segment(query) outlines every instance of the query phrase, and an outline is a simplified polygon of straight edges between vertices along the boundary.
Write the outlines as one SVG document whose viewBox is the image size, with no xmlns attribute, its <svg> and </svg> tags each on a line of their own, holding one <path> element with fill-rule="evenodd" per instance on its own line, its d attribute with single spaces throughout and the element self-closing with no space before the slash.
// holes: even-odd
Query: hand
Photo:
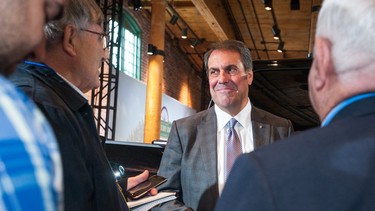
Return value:
<svg viewBox="0 0 375 211">
<path fill-rule="evenodd" d="M 127 190 L 128 190 L 137 185 L 148 179 L 149 175 L 149 172 L 150 171 L 146 170 L 144 172 L 138 175 L 133 177 L 129 177 L 127 183 Z M 149 193 L 152 195 L 156 195 L 158 192 L 156 188 L 154 188 L 149 191 Z"/>
</svg>

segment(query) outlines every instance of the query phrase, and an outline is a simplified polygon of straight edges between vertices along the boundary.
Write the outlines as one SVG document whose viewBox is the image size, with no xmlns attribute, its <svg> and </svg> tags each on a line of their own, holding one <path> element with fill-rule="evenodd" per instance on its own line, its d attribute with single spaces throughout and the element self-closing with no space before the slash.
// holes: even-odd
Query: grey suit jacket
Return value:
<svg viewBox="0 0 375 211">
<path fill-rule="evenodd" d="M 213 107 L 208 110 L 200 112 L 192 116 L 178 120 L 172 123 L 172 127 L 164 153 L 158 174 L 169 179 L 164 185 L 160 186 L 159 190 L 170 190 L 177 191 L 180 195 L 178 200 L 163 204 L 157 209 L 166 210 L 184 210 L 189 207 L 195 210 L 213 210 L 217 199 L 219 195 L 218 189 L 217 158 L 217 120 L 214 108 Z M 251 115 L 255 148 L 272 143 L 277 140 L 285 138 L 289 136 L 293 130 L 292 124 L 289 120 L 282 118 L 252 106 L 252 111 Z"/>
</svg>

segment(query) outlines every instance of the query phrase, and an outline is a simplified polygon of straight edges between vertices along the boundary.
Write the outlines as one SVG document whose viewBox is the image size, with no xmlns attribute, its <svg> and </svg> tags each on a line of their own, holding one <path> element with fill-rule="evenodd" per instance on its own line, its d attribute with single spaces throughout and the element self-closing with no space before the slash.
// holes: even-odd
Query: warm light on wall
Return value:
<svg viewBox="0 0 375 211">
<path fill-rule="evenodd" d="M 181 84 L 181 90 L 180 88 L 179 98 L 178 100 L 184 104 L 190 107 L 192 107 L 192 102 L 191 95 L 190 91 L 189 86 L 186 81 L 183 81 Z"/>
</svg>

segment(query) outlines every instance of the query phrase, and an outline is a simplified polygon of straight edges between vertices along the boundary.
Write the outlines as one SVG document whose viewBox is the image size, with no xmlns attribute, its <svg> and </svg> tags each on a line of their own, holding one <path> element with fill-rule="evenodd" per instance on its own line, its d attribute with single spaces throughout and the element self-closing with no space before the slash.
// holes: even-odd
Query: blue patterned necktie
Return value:
<svg viewBox="0 0 375 211">
<path fill-rule="evenodd" d="M 240 139 L 235 129 L 234 128 L 237 122 L 237 120 L 233 118 L 231 118 L 227 125 L 228 130 L 227 134 L 226 143 L 226 160 L 225 177 L 225 181 L 236 159 L 242 152 L 242 148 Z"/>
</svg>

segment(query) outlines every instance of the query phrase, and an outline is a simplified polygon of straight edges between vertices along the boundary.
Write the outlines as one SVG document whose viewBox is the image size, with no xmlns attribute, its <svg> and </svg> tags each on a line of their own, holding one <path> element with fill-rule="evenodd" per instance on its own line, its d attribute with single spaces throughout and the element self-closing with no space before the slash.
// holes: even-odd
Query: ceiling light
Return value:
<svg viewBox="0 0 375 211">
<path fill-rule="evenodd" d="M 195 40 L 191 43 L 190 47 L 192 48 L 196 48 L 194 47 L 199 44 L 199 40 L 197 39 L 193 39 Z"/>
<path fill-rule="evenodd" d="M 181 36 L 182 39 L 186 39 L 187 38 L 187 34 L 188 30 L 187 28 L 183 28 L 181 32 L 182 33 Z"/>
<path fill-rule="evenodd" d="M 273 33 L 274 39 L 279 40 L 280 38 L 280 30 L 277 25 L 273 25 L 272 27 L 272 31 Z"/>
<path fill-rule="evenodd" d="M 157 49 L 157 47 L 151 44 L 148 44 L 147 54 L 150 55 L 160 55 L 164 56 L 164 54 L 165 56 L 164 51 Z"/>
<path fill-rule="evenodd" d="M 170 24 L 174 25 L 174 23 L 175 25 L 178 20 L 178 16 L 177 16 L 174 14 L 173 14 L 169 22 L 170 22 Z"/>
<path fill-rule="evenodd" d="M 272 0 L 262 0 L 265 7 L 265 10 L 269 10 L 267 11 L 272 10 Z"/>
<path fill-rule="evenodd" d="M 154 45 L 150 44 L 148 44 L 148 48 L 147 53 L 149 55 L 153 55 L 155 53 L 156 49 L 156 47 Z"/>
<path fill-rule="evenodd" d="M 141 0 L 133 0 L 133 7 L 135 11 L 138 11 L 142 10 L 142 5 Z"/>
<path fill-rule="evenodd" d="M 265 10 L 269 10 L 268 11 L 272 10 L 272 5 L 270 4 L 265 4 Z"/>
<path fill-rule="evenodd" d="M 277 51 L 281 53 L 285 50 L 283 49 L 284 45 L 284 42 L 280 42 L 278 46 L 278 47 Z"/>
</svg>

